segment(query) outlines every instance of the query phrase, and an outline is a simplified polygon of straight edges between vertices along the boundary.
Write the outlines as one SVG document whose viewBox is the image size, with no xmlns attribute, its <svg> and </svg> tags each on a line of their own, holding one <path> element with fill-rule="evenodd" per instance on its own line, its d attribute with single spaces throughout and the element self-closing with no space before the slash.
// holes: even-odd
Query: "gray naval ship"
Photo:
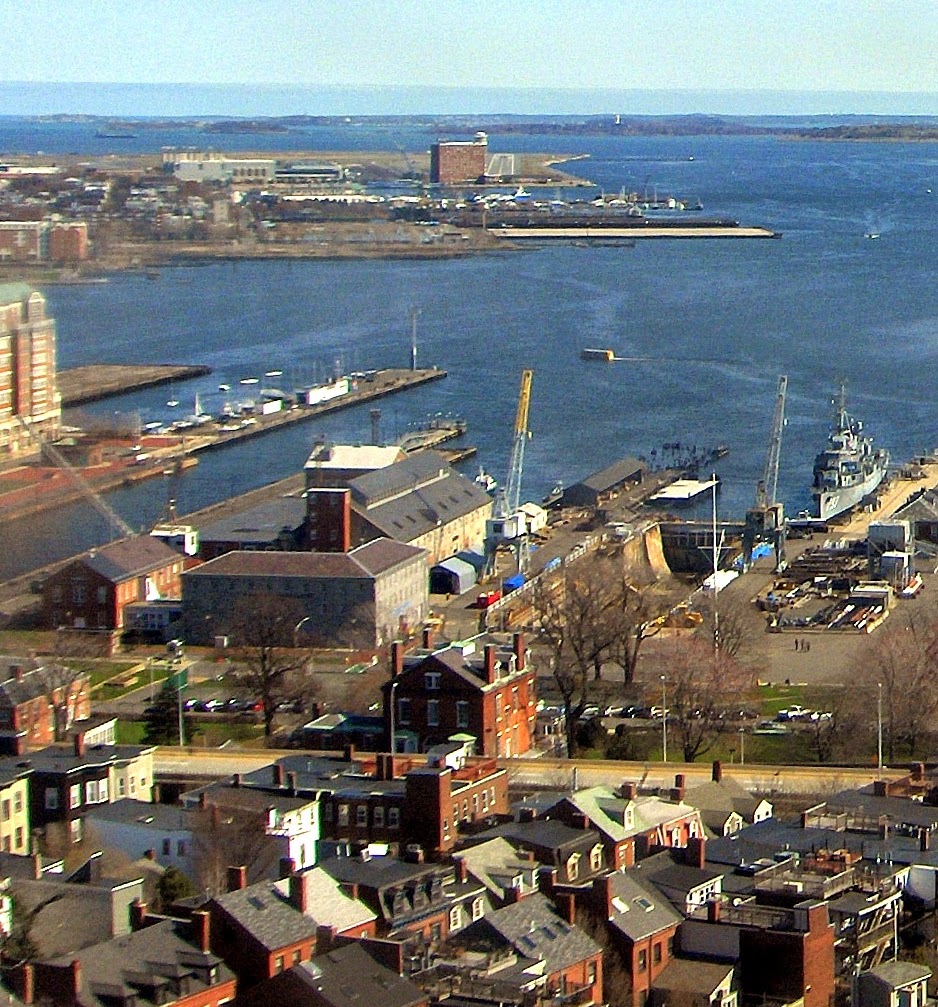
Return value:
<svg viewBox="0 0 938 1007">
<path fill-rule="evenodd" d="M 839 397 L 835 404 L 835 415 L 827 446 L 815 457 L 812 492 L 814 516 L 822 520 L 829 519 L 853 507 L 875 491 L 885 476 L 889 458 L 887 450 L 873 448 L 872 438 L 862 432 L 862 423 L 847 413 L 845 388 L 842 384 Z"/>
</svg>

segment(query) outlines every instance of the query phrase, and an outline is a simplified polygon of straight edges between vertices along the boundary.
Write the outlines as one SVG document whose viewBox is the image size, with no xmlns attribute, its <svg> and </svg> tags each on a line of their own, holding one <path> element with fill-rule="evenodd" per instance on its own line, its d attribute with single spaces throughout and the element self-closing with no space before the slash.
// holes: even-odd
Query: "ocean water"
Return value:
<svg viewBox="0 0 938 1007">
<path fill-rule="evenodd" d="M 640 241 L 635 249 L 555 247 L 445 261 L 257 262 L 163 269 L 157 281 L 125 276 L 102 286 L 50 287 L 46 292 L 58 325 L 60 366 L 109 361 L 206 363 L 215 370 L 210 379 L 115 398 L 95 407 L 98 412 L 139 411 L 144 422 L 171 417 L 166 399 L 178 398 L 187 412 L 197 391 L 205 405 L 222 404 L 217 385 L 280 368 L 288 385 L 325 375 L 339 359 L 345 369 L 406 365 L 409 355 L 409 307 L 419 305 L 419 359 L 448 369 L 448 380 L 380 402 L 386 438 L 435 411 L 463 414 L 482 465 L 504 480 L 521 370 L 531 366 L 534 379 L 523 491 L 537 500 L 560 478 L 568 484 L 624 455 L 644 454 L 666 442 L 731 448 L 719 465 L 721 514 L 739 517 L 752 499 L 768 446 L 778 375 L 789 375 L 788 418 L 782 441 L 779 494 L 790 514 L 808 506 L 812 462 L 826 435 L 838 382 L 846 379 L 850 408 L 898 461 L 938 445 L 934 375 L 938 346 L 938 148 L 934 144 L 790 142 L 764 138 L 493 137 L 500 149 L 566 151 L 591 155 L 569 166 L 609 193 L 624 187 L 702 199 L 705 213 L 782 231 L 782 240 Z M 183 512 L 300 470 L 314 436 L 366 441 L 370 429 L 367 405 L 211 454 L 171 484 L 152 481 L 107 497 L 132 526 L 154 521 L 171 494 Z M 4 578 L 107 539 L 105 524 L 90 507 L 80 506 L 1 531 L 0 576 Z M 325 146 L 393 147 L 388 132 L 332 131 Z M 636 359 L 609 364 L 581 362 L 579 352 L 596 345 Z M 407 147 L 430 138 L 411 134 Z"/>
</svg>

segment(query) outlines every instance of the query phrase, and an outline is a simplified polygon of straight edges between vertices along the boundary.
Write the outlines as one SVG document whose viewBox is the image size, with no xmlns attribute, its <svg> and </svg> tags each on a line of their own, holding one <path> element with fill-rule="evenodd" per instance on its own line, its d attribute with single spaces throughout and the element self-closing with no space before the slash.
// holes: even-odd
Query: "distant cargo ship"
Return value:
<svg viewBox="0 0 938 1007">
<path fill-rule="evenodd" d="M 581 350 L 581 359 L 590 361 L 597 360 L 610 362 L 615 360 L 615 354 L 612 349 L 604 348 L 585 348 Z"/>
<path fill-rule="evenodd" d="M 827 446 L 816 457 L 814 464 L 812 494 L 815 517 L 825 521 L 854 507 L 877 489 L 885 476 L 889 458 L 887 450 L 873 448 L 872 438 L 862 432 L 862 423 L 847 413 L 845 389 L 842 385 Z"/>
<path fill-rule="evenodd" d="M 101 129 L 96 131 L 94 135 L 96 138 L 111 139 L 129 139 L 136 138 L 137 134 L 131 131 L 118 129 L 108 130 Z"/>
</svg>

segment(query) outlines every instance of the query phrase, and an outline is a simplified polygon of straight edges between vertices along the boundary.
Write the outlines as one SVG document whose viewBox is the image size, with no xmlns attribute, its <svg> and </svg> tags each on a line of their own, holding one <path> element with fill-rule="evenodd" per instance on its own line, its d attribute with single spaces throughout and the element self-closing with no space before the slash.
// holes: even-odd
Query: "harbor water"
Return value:
<svg viewBox="0 0 938 1007">
<path fill-rule="evenodd" d="M 157 280 L 131 274 L 101 285 L 48 287 L 46 293 L 58 326 L 60 367 L 107 361 L 209 364 L 213 375 L 175 387 L 143 391 L 99 403 L 94 412 L 138 413 L 145 424 L 191 412 L 196 392 L 204 409 L 238 398 L 245 377 L 290 388 L 331 374 L 338 360 L 343 371 L 408 365 L 410 349 L 409 308 L 418 305 L 419 364 L 445 367 L 448 379 L 381 401 L 383 435 L 389 439 L 428 414 L 451 412 L 464 416 L 484 467 L 504 479 L 522 367 L 535 370 L 522 494 L 537 501 L 560 479 L 567 484 L 625 455 L 645 455 L 665 443 L 730 448 L 717 465 L 723 514 L 739 517 L 752 499 L 767 451 L 778 374 L 789 374 L 788 419 L 782 439 L 779 495 L 790 514 L 808 506 L 812 463 L 828 432 L 833 394 L 845 378 L 850 408 L 896 460 L 931 449 L 938 441 L 933 373 L 938 353 L 938 290 L 934 258 L 938 242 L 938 152 L 933 144 L 819 142 L 727 137 L 596 138 L 504 136 L 490 139 L 494 149 L 584 152 L 592 156 L 569 166 L 611 195 L 623 188 L 702 199 L 707 216 L 725 216 L 784 233 L 782 240 L 648 240 L 632 248 L 561 245 L 456 259 L 244 262 L 162 269 Z M 144 527 L 157 518 L 171 495 L 182 513 L 298 471 L 317 435 L 358 442 L 370 438 L 369 407 L 362 406 L 202 456 L 198 466 L 173 480 L 151 481 L 108 494 L 108 500 L 132 526 Z M 0 577 L 4 579 L 107 539 L 105 523 L 90 507 L 79 505 L 1 530 Z M 625 360 L 610 362 L 580 360 L 583 347 L 608 347 Z M 354 136 L 358 149 L 388 147 L 386 133 Z"/>
</svg>

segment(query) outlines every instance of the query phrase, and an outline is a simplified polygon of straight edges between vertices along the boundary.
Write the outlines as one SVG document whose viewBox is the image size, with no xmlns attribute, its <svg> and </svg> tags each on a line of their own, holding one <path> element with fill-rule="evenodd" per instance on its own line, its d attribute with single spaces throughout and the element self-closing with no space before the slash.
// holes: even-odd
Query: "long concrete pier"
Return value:
<svg viewBox="0 0 938 1007">
<path fill-rule="evenodd" d="M 566 228 L 508 227 L 490 228 L 489 233 L 495 238 L 516 241 L 528 240 L 549 241 L 564 240 L 602 243 L 612 241 L 630 241 L 634 239 L 721 239 L 725 238 L 746 239 L 781 238 L 780 233 L 761 227 L 731 226 L 691 226 L 685 227 L 648 225 L 644 226 L 589 228 Z"/>
</svg>

